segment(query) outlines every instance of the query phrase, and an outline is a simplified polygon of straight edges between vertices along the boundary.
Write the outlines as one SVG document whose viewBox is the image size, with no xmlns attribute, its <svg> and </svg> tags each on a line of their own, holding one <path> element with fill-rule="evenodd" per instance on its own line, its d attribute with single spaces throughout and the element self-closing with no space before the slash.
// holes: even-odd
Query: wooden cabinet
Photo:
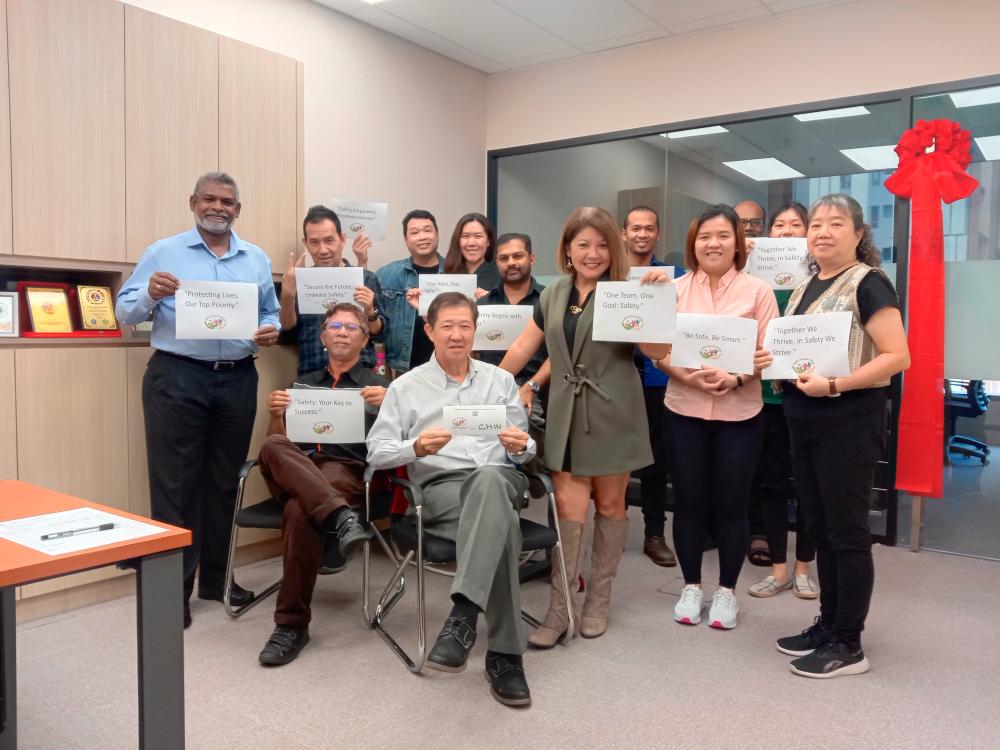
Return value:
<svg viewBox="0 0 1000 750">
<path fill-rule="evenodd" d="M 9 90 L 7 43 L 6 0 L 0 0 L 0 253 L 12 254 L 12 208 L 11 185 L 11 152 L 6 146 L 10 143 Z"/>
<path fill-rule="evenodd" d="M 18 479 L 114 507 L 129 510 L 128 452 L 127 440 L 125 347 L 113 346 L 86 348 L 31 347 L 15 349 Z M 119 575 L 114 568 L 88 572 L 22 587 L 22 597 L 29 597 Z"/>
<path fill-rule="evenodd" d="M 10 101 L 10 130 L 14 252 L 21 255 L 121 261 L 125 260 L 124 6 L 115 0 L 7 0 Z M 55 217 L 62 231 L 54 233 L 43 229 L 52 226 Z"/>
<path fill-rule="evenodd" d="M 150 516 L 150 501 L 146 451 L 144 418 L 142 402 L 142 383 L 147 364 L 153 352 L 153 348 L 143 347 L 135 347 L 126 349 L 126 391 L 125 395 L 128 432 L 128 467 L 129 511 L 144 516 Z"/>
<path fill-rule="evenodd" d="M 125 6 L 125 102 L 127 260 L 136 261 L 147 246 L 157 239 L 184 231 L 194 224 L 188 201 L 198 175 L 218 169 L 219 128 L 218 67 L 219 41 L 215 34 L 130 6 Z"/>
<path fill-rule="evenodd" d="M 0 480 L 7 479 L 17 479 L 17 451 L 16 436 L 17 432 L 15 376 L 15 358 L 13 349 L 0 349 L 0 416 L 2 420 L 0 424 Z"/>
<path fill-rule="evenodd" d="M 233 176 L 240 185 L 242 212 L 234 228 L 240 236 L 264 249 L 270 256 L 273 268 L 277 273 L 283 271 L 288 252 L 298 245 L 300 218 L 297 213 L 298 194 L 297 141 L 299 132 L 297 98 L 297 69 L 295 60 L 221 37 L 219 43 L 219 167 Z"/>
</svg>

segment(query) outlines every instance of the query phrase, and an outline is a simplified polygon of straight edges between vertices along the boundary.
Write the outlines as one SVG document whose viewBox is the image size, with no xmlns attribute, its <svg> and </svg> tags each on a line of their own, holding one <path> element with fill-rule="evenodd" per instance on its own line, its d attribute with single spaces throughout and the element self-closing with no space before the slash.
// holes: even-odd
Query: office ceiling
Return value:
<svg viewBox="0 0 1000 750">
<path fill-rule="evenodd" d="M 813 7 L 857 0 L 375 0 L 313 0 L 318 3 L 489 74 L 518 69 L 665 38 L 729 26 Z"/>
</svg>

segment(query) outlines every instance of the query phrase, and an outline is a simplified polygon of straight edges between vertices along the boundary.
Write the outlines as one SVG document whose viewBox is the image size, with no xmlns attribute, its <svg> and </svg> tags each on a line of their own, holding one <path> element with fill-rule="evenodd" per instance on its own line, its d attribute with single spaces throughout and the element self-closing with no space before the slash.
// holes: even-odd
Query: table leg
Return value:
<svg viewBox="0 0 1000 750">
<path fill-rule="evenodd" d="M 0 740 L 0 750 L 11 750 L 17 747 L 16 694 L 16 613 L 15 586 L 7 586 L 0 593 L 0 628 L 2 628 L 2 641 L 0 655 L 0 662 L 2 662 L 2 691 L 0 691 Z"/>
<path fill-rule="evenodd" d="M 182 550 L 139 558 L 137 566 L 137 607 L 139 730 L 139 747 L 143 750 L 182 750 L 184 746 L 184 699 Z"/>
</svg>

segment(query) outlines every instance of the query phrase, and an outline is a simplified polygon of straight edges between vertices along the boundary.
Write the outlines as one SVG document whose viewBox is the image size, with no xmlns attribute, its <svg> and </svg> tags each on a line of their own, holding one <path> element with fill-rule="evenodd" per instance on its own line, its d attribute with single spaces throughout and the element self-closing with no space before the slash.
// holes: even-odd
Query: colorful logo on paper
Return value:
<svg viewBox="0 0 1000 750">
<path fill-rule="evenodd" d="M 466 426 L 467 422 L 465 418 L 461 417 L 457 417 L 452 420 L 452 426 L 456 428 L 462 428 Z"/>
<path fill-rule="evenodd" d="M 352 232 L 359 233 L 365 229 L 365 225 L 361 223 L 353 223 L 349 226 Z"/>
<path fill-rule="evenodd" d="M 699 354 L 703 359 L 710 360 L 716 360 L 720 358 L 722 354 L 721 348 L 715 345 L 707 345 L 699 348 Z"/>
<path fill-rule="evenodd" d="M 795 278 L 794 274 L 787 272 L 776 274 L 775 279 L 775 283 L 781 286 L 786 286 L 791 285 Z"/>
<path fill-rule="evenodd" d="M 643 318 L 636 316 L 626 316 L 621 323 L 622 327 L 627 331 L 638 331 L 642 329 L 643 325 Z"/>
<path fill-rule="evenodd" d="M 504 332 L 500 330 L 493 330 L 489 331 L 485 334 L 487 339 L 492 342 L 498 341 L 502 341 L 505 337 Z"/>
<path fill-rule="evenodd" d="M 795 373 L 799 375 L 810 373 L 815 369 L 815 362 L 810 358 L 801 358 L 792 363 L 792 368 Z"/>
<path fill-rule="evenodd" d="M 318 435 L 323 435 L 327 434 L 332 433 L 334 428 L 332 424 L 328 422 L 318 422 L 313 425 L 313 431 Z"/>
<path fill-rule="evenodd" d="M 204 325 L 211 330 L 220 330 L 226 327 L 226 319 L 220 315 L 213 315 L 205 318 Z"/>
</svg>

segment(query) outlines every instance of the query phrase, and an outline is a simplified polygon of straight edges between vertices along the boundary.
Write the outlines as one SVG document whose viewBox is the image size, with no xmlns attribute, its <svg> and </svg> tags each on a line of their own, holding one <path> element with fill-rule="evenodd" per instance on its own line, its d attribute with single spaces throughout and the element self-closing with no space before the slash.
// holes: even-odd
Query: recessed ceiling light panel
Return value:
<svg viewBox="0 0 1000 750">
<path fill-rule="evenodd" d="M 722 162 L 727 166 L 757 181 L 766 181 L 784 179 L 801 178 L 805 176 L 793 168 L 774 158 L 768 158 Z"/>
<path fill-rule="evenodd" d="M 866 171 L 885 170 L 895 170 L 898 166 L 898 157 L 892 145 L 847 149 L 840 149 L 841 153 Z"/>
<path fill-rule="evenodd" d="M 870 110 L 863 106 L 850 107 L 819 111 L 794 115 L 795 119 L 804 122 L 860 116 L 870 114 Z"/>
<path fill-rule="evenodd" d="M 1000 134 L 993 136 L 980 137 L 973 139 L 983 154 L 985 160 L 990 161 L 995 161 L 1000 160 Z"/>
<path fill-rule="evenodd" d="M 722 126 L 709 126 L 707 127 L 689 129 L 671 132 L 666 134 L 666 137 L 670 139 L 676 139 L 700 136 L 719 134 L 730 132 Z"/>
<path fill-rule="evenodd" d="M 953 93 L 949 95 L 955 107 L 960 108 L 1000 103 L 1000 86 L 985 88 Z"/>
</svg>

